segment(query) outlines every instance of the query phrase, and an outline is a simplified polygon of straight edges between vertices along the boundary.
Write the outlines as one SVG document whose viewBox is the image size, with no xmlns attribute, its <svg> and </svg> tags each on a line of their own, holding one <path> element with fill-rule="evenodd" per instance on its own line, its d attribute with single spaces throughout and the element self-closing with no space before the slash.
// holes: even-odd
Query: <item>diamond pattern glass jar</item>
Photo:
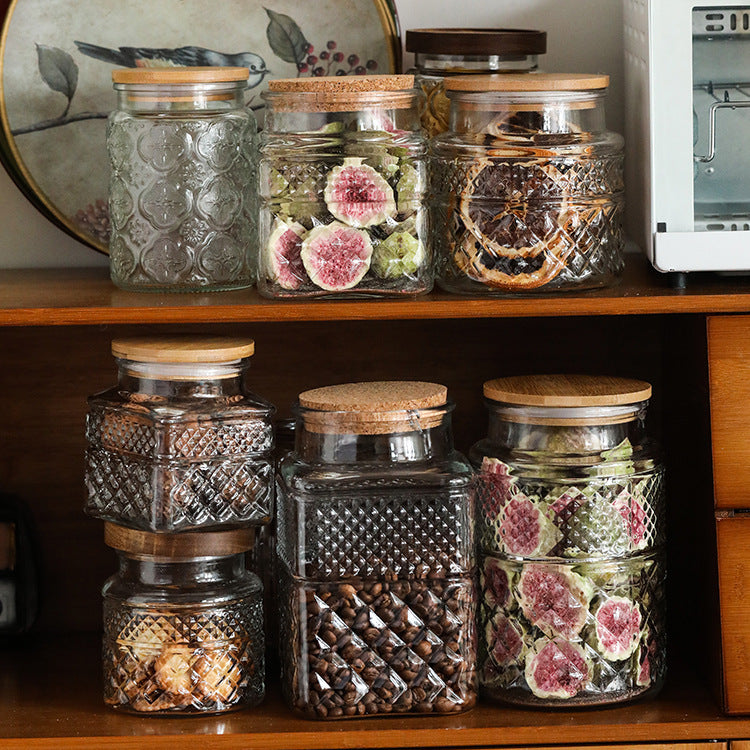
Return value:
<svg viewBox="0 0 750 750">
<path fill-rule="evenodd" d="M 211 527 L 268 523 L 273 511 L 273 406 L 246 390 L 244 377 L 254 350 L 253 340 L 216 337 L 184 337 L 117 339 L 111 345 L 119 370 L 118 385 L 90 398 L 86 426 L 88 445 L 86 457 L 87 512 L 96 517 L 144 530 L 172 532 Z"/>
<path fill-rule="evenodd" d="M 532 75 L 456 76 L 444 81 L 451 104 L 451 129 L 431 141 L 431 206 L 439 285 L 451 292 L 500 295 L 569 290 L 601 286 L 614 282 L 623 270 L 623 137 L 605 130 L 603 101 L 609 78 L 602 75 L 557 75 L 540 73 Z"/>
<path fill-rule="evenodd" d="M 253 252 L 256 242 L 255 150 L 257 129 L 252 113 L 244 107 L 244 93 L 248 76 L 248 68 L 187 68 L 115 70 L 112 75 L 118 95 L 118 108 L 110 116 L 106 132 L 110 167 L 109 209 L 111 229 L 110 266 L 113 283 L 125 289 L 161 291 L 206 291 L 247 287 L 254 282 Z"/>
<path fill-rule="evenodd" d="M 450 713 L 471 708 L 476 700 L 476 671 L 474 521 L 471 468 L 452 446 L 449 405 L 443 385 L 415 382 L 345 384 L 301 393 L 294 452 L 282 460 L 279 472 L 280 494 L 277 524 L 280 579 L 282 686 L 289 705 L 308 716 L 327 719 L 407 713 Z"/>
<path fill-rule="evenodd" d="M 472 448 L 471 459 L 478 471 L 477 496 L 480 558 L 479 659 L 480 686 L 487 695 L 517 704 L 553 706 L 609 704 L 653 693 L 661 687 L 665 673 L 665 521 L 664 474 L 657 446 L 644 433 L 644 419 L 651 388 L 646 382 L 616 378 L 542 376 L 497 379 L 483 385 L 490 412 L 489 435 Z"/>
<path fill-rule="evenodd" d="M 167 534 L 155 534 L 105 524 L 105 542 L 118 551 L 119 569 L 103 586 L 104 610 L 103 668 L 105 703 L 121 711 L 153 714 L 218 713 L 258 704 L 265 694 L 262 588 L 259 578 L 245 569 L 244 554 L 252 545 L 252 530 Z"/>
</svg>

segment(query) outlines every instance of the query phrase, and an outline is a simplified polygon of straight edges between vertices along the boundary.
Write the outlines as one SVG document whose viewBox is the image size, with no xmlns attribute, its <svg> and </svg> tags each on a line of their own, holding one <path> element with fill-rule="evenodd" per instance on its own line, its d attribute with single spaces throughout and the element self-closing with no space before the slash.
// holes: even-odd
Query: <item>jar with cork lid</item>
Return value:
<svg viewBox="0 0 750 750">
<path fill-rule="evenodd" d="M 258 290 L 263 296 L 277 298 L 357 296 L 392 296 L 427 292 L 432 288 L 433 278 L 426 208 L 426 146 L 417 111 L 417 93 L 412 75 L 385 75 L 377 76 L 343 76 L 272 80 L 263 96 L 268 107 L 260 147 L 260 247 Z"/>
<path fill-rule="evenodd" d="M 262 586 L 257 576 L 245 569 L 245 554 L 253 544 L 253 529 L 155 534 L 106 523 L 105 542 L 117 551 L 118 571 L 103 586 L 104 628 L 103 647 L 104 703 L 118 710 L 155 715 L 219 713 L 255 705 L 263 699 L 265 691 Z"/>
<path fill-rule="evenodd" d="M 368 382 L 326 387 L 300 393 L 294 451 L 282 460 L 279 470 L 280 499 L 277 524 L 280 584 L 282 688 L 290 706 L 310 717 L 326 719 L 406 713 L 451 713 L 471 708 L 476 700 L 474 517 L 471 467 L 453 447 L 450 423 L 452 408 L 443 385 L 421 382 Z"/>
<path fill-rule="evenodd" d="M 645 433 L 645 417 L 652 386 L 643 381 L 615 377 L 546 375 L 533 377 L 506 377 L 484 383 L 484 393 L 489 411 L 489 435 L 474 446 L 469 455 L 478 473 L 477 524 L 480 555 L 479 670 L 481 688 L 487 695 L 511 703 L 542 706 L 604 705 L 653 694 L 663 685 L 665 673 L 665 517 L 664 472 L 659 446 Z"/>
<path fill-rule="evenodd" d="M 257 241 L 255 188 L 257 133 L 255 117 L 243 104 L 249 73 L 247 68 L 205 67 L 116 69 L 112 74 L 118 105 L 108 119 L 107 140 L 110 167 L 109 208 L 111 231 L 109 243 L 110 269 L 113 282 L 121 288 L 144 291 L 207 291 L 243 288 L 255 283 L 254 248 Z"/>
<path fill-rule="evenodd" d="M 247 389 L 246 376 L 255 347 L 252 338 L 177 335 L 114 339 L 111 347 L 118 366 L 118 384 L 90 398 L 86 424 L 87 449 L 86 460 L 87 512 L 94 517 L 153 532 L 180 532 L 194 529 L 263 524 L 270 520 L 273 508 L 273 406 Z"/>
</svg>

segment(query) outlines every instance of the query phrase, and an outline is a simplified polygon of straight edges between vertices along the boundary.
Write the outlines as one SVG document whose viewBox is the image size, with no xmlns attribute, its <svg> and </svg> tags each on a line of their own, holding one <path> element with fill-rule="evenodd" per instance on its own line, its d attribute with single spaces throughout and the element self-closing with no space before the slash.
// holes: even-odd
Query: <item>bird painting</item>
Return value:
<svg viewBox="0 0 750 750">
<path fill-rule="evenodd" d="M 269 72 L 262 57 L 252 52 L 244 52 L 232 54 L 219 52 L 196 46 L 186 46 L 175 48 L 155 48 L 121 47 L 114 49 L 99 46 L 76 40 L 75 45 L 81 53 L 90 57 L 123 67 L 209 66 L 240 67 L 248 68 L 249 72 L 248 88 L 257 87 Z"/>
</svg>

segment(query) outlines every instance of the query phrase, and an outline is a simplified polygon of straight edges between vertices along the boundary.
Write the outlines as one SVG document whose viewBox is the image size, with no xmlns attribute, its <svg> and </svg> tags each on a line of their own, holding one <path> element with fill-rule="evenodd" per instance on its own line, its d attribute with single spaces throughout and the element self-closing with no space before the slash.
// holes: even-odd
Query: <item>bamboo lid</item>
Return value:
<svg viewBox="0 0 750 750">
<path fill-rule="evenodd" d="M 187 66 L 183 67 L 117 69 L 112 71 L 112 79 L 114 83 L 131 84 L 181 84 L 204 83 L 216 83 L 240 81 L 246 81 L 249 76 L 249 69 L 244 67 L 217 67 Z"/>
<path fill-rule="evenodd" d="M 535 30 L 500 28 L 427 28 L 406 30 L 405 49 L 410 52 L 443 55 L 529 55 L 544 54 L 546 50 L 547 33 L 543 31 Z"/>
<path fill-rule="evenodd" d="M 250 528 L 235 529 L 220 531 L 210 531 L 171 533 L 156 533 L 133 529 L 106 522 L 104 534 L 107 546 L 130 554 L 179 559 L 185 559 L 210 556 L 227 556 L 242 553 L 252 548 L 254 537 L 254 530 Z"/>
<path fill-rule="evenodd" d="M 525 73 L 519 74 L 506 73 L 502 74 L 476 75 L 464 75 L 447 77 L 444 84 L 446 90 L 453 91 L 476 92 L 550 92 L 581 91 L 607 89 L 609 82 L 609 76 L 605 74 L 587 74 Z"/>
<path fill-rule="evenodd" d="M 366 75 L 344 76 L 320 76 L 305 78 L 273 79 L 268 84 L 268 90 L 272 92 L 287 93 L 300 93 L 337 94 L 361 92 L 386 92 L 407 90 L 414 88 L 414 76 L 409 74 L 399 75 Z"/>
<path fill-rule="evenodd" d="M 569 408 L 628 405 L 637 403 L 647 400 L 651 397 L 652 389 L 650 384 L 644 381 L 619 377 L 576 375 L 539 375 L 506 377 L 485 382 L 483 388 L 485 398 L 510 405 L 527 406 Z"/>
<path fill-rule="evenodd" d="M 191 363 L 216 363 L 231 362 L 254 355 L 254 340 L 236 337 L 202 336 L 171 336 L 169 337 L 139 337 L 114 339 L 111 346 L 112 353 L 115 357 L 142 362 L 186 364 Z"/>
</svg>

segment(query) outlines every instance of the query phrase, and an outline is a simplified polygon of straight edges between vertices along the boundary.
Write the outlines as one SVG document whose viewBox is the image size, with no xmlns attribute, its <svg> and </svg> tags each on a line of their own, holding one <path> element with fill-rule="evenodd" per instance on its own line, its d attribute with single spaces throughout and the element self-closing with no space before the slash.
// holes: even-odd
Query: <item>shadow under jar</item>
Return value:
<svg viewBox="0 0 750 750">
<path fill-rule="evenodd" d="M 651 385 L 637 380 L 586 376 L 507 377 L 485 383 L 484 392 L 490 412 L 488 437 L 475 445 L 469 454 L 478 474 L 477 521 L 480 553 L 479 674 L 481 689 L 486 695 L 515 704 L 557 707 L 610 704 L 656 693 L 663 684 L 665 673 L 665 523 L 664 472 L 658 447 L 645 435 L 644 422 Z"/>
<path fill-rule="evenodd" d="M 263 97 L 268 105 L 260 151 L 260 248 L 258 290 L 262 295 L 273 298 L 412 295 L 430 291 L 434 283 L 425 199 L 426 189 L 426 147 L 420 126 L 413 75 L 391 76 L 347 76 L 273 80 Z"/>
<path fill-rule="evenodd" d="M 445 86 L 451 102 L 450 131 L 431 140 L 431 216 L 439 285 L 450 292 L 500 295 L 585 289 L 614 283 L 623 271 L 623 137 L 605 129 L 604 98 L 609 80 L 607 75 L 538 74 L 524 75 L 458 76 L 446 79 Z"/>
<path fill-rule="evenodd" d="M 86 424 L 88 446 L 86 457 L 87 514 L 116 523 L 155 532 L 175 532 L 201 528 L 265 524 L 270 521 L 273 509 L 273 406 L 246 389 L 245 376 L 255 345 L 251 339 L 177 336 L 169 337 L 115 339 L 111 346 L 118 365 L 118 385 L 90 398 Z"/>
<path fill-rule="evenodd" d="M 452 713 L 472 708 L 476 701 L 476 670 L 474 524 L 471 467 L 453 448 L 450 421 L 451 408 L 443 386 L 420 382 L 353 383 L 301 393 L 294 452 L 281 461 L 279 481 L 278 539 L 280 589 L 282 688 L 289 706 L 311 717 L 324 719 L 413 713 Z"/>
<path fill-rule="evenodd" d="M 245 554 L 252 545 L 254 532 L 249 529 L 212 532 L 188 532 L 180 534 L 157 534 L 119 527 L 105 523 L 105 542 L 117 551 L 119 570 L 103 586 L 104 628 L 103 649 L 104 701 L 111 707 L 131 713 L 174 714 L 218 713 L 258 705 L 265 695 L 262 586 L 258 577 L 245 569 Z"/>
</svg>

